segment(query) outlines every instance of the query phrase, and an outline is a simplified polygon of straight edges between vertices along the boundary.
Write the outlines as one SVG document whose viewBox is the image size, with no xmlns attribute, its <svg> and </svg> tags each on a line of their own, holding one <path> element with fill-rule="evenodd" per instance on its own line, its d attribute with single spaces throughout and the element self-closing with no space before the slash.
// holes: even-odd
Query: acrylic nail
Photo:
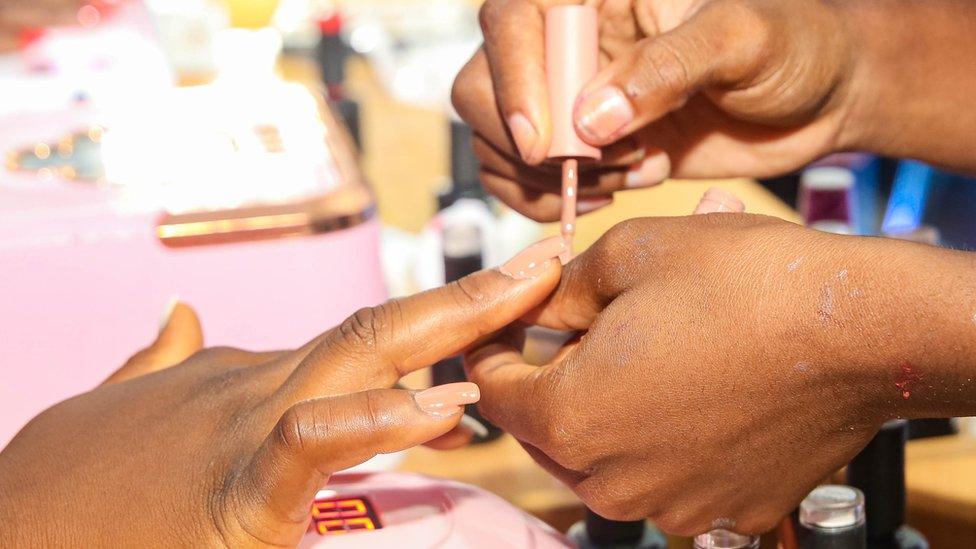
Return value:
<svg viewBox="0 0 976 549">
<path fill-rule="evenodd" d="M 528 247 L 515 256 L 499 268 L 500 272 L 512 278 L 519 280 L 534 278 L 546 270 L 549 266 L 551 261 L 567 250 L 566 245 L 561 236 L 555 236 L 543 240 Z"/>
<path fill-rule="evenodd" d="M 694 210 L 693 214 L 703 214 L 723 212 L 739 213 L 745 210 L 744 204 L 735 196 L 727 191 L 716 187 L 711 187 L 703 195 L 699 203 Z"/>
<path fill-rule="evenodd" d="M 510 132 L 520 155 L 527 162 L 532 162 L 534 149 L 538 139 L 538 134 L 534 126 L 524 114 L 518 112 L 508 117 L 507 121 Z"/>
<path fill-rule="evenodd" d="M 159 320 L 159 331 L 162 332 L 166 327 L 179 301 L 179 295 L 172 295 L 165 305 Z"/>
<path fill-rule="evenodd" d="M 489 436 L 489 430 L 485 425 L 473 417 L 465 413 L 460 420 L 459 426 L 471 432 L 476 437 L 481 438 L 485 438 Z"/>
<path fill-rule="evenodd" d="M 588 197 L 584 198 L 580 197 L 577 202 L 577 206 L 576 210 L 578 214 L 584 214 L 589 213 L 613 203 L 613 199 L 609 197 Z"/>
<path fill-rule="evenodd" d="M 592 93 L 582 99 L 576 111 L 577 129 L 592 141 L 604 142 L 611 138 L 633 120 L 634 116 L 633 108 L 624 94 L 618 87 L 609 86 Z"/>
<path fill-rule="evenodd" d="M 444 417 L 462 413 L 465 405 L 477 402 L 480 398 L 480 390 L 476 384 L 468 382 L 458 382 L 432 387 L 414 395 L 415 401 L 420 409 L 429 414 L 436 416 Z"/>
<path fill-rule="evenodd" d="M 648 187 L 656 185 L 662 182 L 668 177 L 670 170 L 670 161 L 667 155 L 663 153 L 658 153 L 643 160 L 626 173 L 624 183 L 625 188 L 631 189 Z"/>
</svg>

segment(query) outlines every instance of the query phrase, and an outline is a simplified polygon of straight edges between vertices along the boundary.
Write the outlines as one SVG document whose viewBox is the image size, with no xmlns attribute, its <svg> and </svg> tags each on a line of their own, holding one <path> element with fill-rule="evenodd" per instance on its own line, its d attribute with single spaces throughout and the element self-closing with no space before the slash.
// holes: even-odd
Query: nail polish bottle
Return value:
<svg viewBox="0 0 976 549">
<path fill-rule="evenodd" d="M 360 113 L 359 103 L 348 96 L 345 86 L 346 67 L 348 59 L 354 52 L 341 35 L 344 22 L 341 12 L 333 11 L 318 20 L 320 38 L 316 48 L 316 58 L 329 101 L 347 127 L 358 149 L 362 151 Z"/>
<path fill-rule="evenodd" d="M 800 503 L 797 534 L 800 549 L 866 549 L 867 545 L 864 497 L 858 488 L 842 485 L 823 485 L 815 489 Z"/>
<path fill-rule="evenodd" d="M 494 218 L 484 201 L 485 195 L 477 179 L 478 163 L 471 150 L 471 129 L 462 122 L 451 121 L 451 153 L 452 193 L 438 197 L 440 237 L 443 261 L 444 283 L 449 283 L 486 268 L 486 250 L 484 229 L 494 226 Z M 467 380 L 463 367 L 463 360 L 459 355 L 437 362 L 431 369 L 432 385 L 439 385 Z M 503 432 L 498 427 L 486 421 L 480 414 L 475 404 L 466 406 L 465 413 L 486 427 L 487 436 L 476 436 L 473 442 L 477 443 L 497 439 Z M 471 212 L 476 215 L 456 215 L 465 212 Z"/>
<path fill-rule="evenodd" d="M 798 209 L 805 224 L 809 227 L 821 231 L 842 234 L 853 234 L 851 222 L 849 197 L 855 182 L 854 174 L 847 168 L 835 166 L 820 166 L 806 169 L 801 175 L 798 202 Z"/>
<path fill-rule="evenodd" d="M 904 419 L 886 422 L 868 445 L 847 466 L 847 483 L 859 489 L 864 495 L 868 549 L 928 549 L 929 543 L 918 531 L 905 524 L 905 444 L 907 436 L 907 423 Z"/>
<path fill-rule="evenodd" d="M 605 518 L 587 508 L 585 519 L 573 525 L 567 533 L 570 538 L 579 549 L 667 549 L 667 541 L 664 535 L 652 524 L 644 520 L 630 521 L 618 521 Z"/>
<path fill-rule="evenodd" d="M 723 529 L 716 529 L 707 533 L 695 536 L 693 545 L 694 549 L 759 549 L 760 541 L 759 536 L 752 536 L 739 534 Z"/>
</svg>

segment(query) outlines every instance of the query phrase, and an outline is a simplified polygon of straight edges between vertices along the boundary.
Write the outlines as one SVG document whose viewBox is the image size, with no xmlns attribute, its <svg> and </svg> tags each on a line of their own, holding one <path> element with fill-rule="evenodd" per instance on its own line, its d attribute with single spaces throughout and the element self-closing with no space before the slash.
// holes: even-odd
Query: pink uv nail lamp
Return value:
<svg viewBox="0 0 976 549">
<path fill-rule="evenodd" d="M 173 295 L 195 307 L 201 317 L 207 346 L 230 345 L 253 349 L 295 348 L 358 309 L 385 299 L 378 249 L 378 228 L 373 199 L 357 166 L 351 139 L 318 97 L 304 87 L 272 79 L 256 79 L 247 83 L 221 81 L 205 86 L 166 89 L 155 96 L 133 97 L 128 103 L 81 100 L 63 109 L 22 111 L 0 117 L 0 147 L 8 156 L 0 177 L 0 448 L 26 421 L 51 404 L 97 385 L 131 355 L 154 339 L 163 308 Z"/>
<path fill-rule="evenodd" d="M 544 549 L 573 547 L 566 538 L 542 522 L 514 507 L 497 496 L 470 485 L 406 473 L 385 472 L 364 474 L 350 473 L 335 475 L 324 490 L 317 494 L 308 531 L 299 547 L 348 548 L 371 547 L 424 548 L 492 548 L 511 547 Z"/>
</svg>

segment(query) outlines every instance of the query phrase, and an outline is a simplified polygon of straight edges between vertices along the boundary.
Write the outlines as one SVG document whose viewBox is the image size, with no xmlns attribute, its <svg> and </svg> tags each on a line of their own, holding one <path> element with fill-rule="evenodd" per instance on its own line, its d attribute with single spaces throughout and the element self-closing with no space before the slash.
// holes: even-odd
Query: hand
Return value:
<svg viewBox="0 0 976 549">
<path fill-rule="evenodd" d="M 579 96 L 575 117 L 577 132 L 588 143 L 605 148 L 602 162 L 588 166 L 580 175 L 580 214 L 606 204 L 615 191 L 656 184 L 669 176 L 688 178 L 743 176 L 763 177 L 786 172 L 838 148 L 851 92 L 855 56 L 844 17 L 835 3 L 820 0 L 607 0 L 596 3 L 600 19 L 600 47 L 605 66 Z M 480 11 L 485 44 L 459 75 L 452 95 L 457 111 L 477 132 L 474 148 L 482 163 L 482 184 L 508 205 L 536 220 L 559 219 L 559 169 L 544 162 L 551 138 L 544 67 L 543 16 L 546 6 L 571 2 L 543 0 L 488 0 Z"/>
<path fill-rule="evenodd" d="M 184 305 L 177 306 L 155 344 L 137 355 L 100 387 L 56 405 L 32 420 L 0 454 L 0 546 L 211 546 L 296 545 L 306 530 L 312 499 L 333 472 L 361 463 L 378 453 L 399 451 L 446 434 L 459 423 L 464 404 L 477 400 L 478 387 L 470 383 L 451 384 L 418 393 L 392 388 L 401 376 L 456 353 L 515 320 L 542 301 L 556 285 L 561 270 L 555 258 L 564 248 L 557 237 L 524 251 L 507 269 L 480 272 L 441 288 L 360 311 L 297 350 L 257 353 L 228 348 L 198 349 L 202 340 L 196 316 Z"/>
<path fill-rule="evenodd" d="M 541 465 L 573 489 L 596 512 L 613 520 L 649 517 L 667 532 L 691 536 L 719 526 L 745 533 L 767 532 L 821 480 L 850 460 L 886 418 L 946 414 L 948 398 L 961 407 L 955 392 L 973 393 L 960 365 L 973 356 L 971 315 L 976 299 L 964 279 L 973 267 L 972 255 L 884 240 L 828 235 L 768 217 L 740 214 L 714 214 L 702 216 L 632 220 L 619 225 L 565 267 L 558 290 L 529 319 L 554 329 L 587 331 L 542 367 L 526 364 L 516 345 L 500 339 L 465 356 L 470 378 L 482 388 L 481 410 L 487 418 L 515 436 Z M 925 381 L 901 376 L 902 364 L 913 364 Z M 921 281 L 916 277 L 933 263 L 941 266 L 939 274 Z M 938 364 L 956 365 L 961 371 L 942 379 Z M 948 333 L 968 351 L 940 338 Z M 934 314 L 932 325 L 919 322 Z M 907 383 L 911 399 L 900 390 Z"/>
</svg>

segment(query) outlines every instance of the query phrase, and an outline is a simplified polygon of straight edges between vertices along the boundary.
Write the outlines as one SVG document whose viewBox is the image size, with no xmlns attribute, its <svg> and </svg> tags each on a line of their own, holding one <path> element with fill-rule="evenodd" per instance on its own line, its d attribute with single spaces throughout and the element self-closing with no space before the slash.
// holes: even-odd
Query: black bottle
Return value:
<svg viewBox="0 0 976 549">
<path fill-rule="evenodd" d="M 320 38 L 316 48 L 316 59 L 318 63 L 322 80 L 326 88 L 328 100 L 348 129 L 358 149 L 362 151 L 360 113 L 360 106 L 356 101 L 348 97 L 345 87 L 346 67 L 347 61 L 354 51 L 341 36 L 343 21 L 340 12 L 334 12 L 319 21 Z"/>
<path fill-rule="evenodd" d="M 663 534 L 651 524 L 644 520 L 628 521 L 620 521 L 608 519 L 599 515 L 591 510 L 587 509 L 585 519 L 573 525 L 568 532 L 570 539 L 581 549 L 667 549 L 667 541 Z"/>
<path fill-rule="evenodd" d="M 847 483 L 861 490 L 865 499 L 868 549 L 928 549 L 929 543 L 920 533 L 905 524 L 905 445 L 907 437 L 907 423 L 904 419 L 886 422 L 868 445 L 847 466 Z"/>
</svg>

